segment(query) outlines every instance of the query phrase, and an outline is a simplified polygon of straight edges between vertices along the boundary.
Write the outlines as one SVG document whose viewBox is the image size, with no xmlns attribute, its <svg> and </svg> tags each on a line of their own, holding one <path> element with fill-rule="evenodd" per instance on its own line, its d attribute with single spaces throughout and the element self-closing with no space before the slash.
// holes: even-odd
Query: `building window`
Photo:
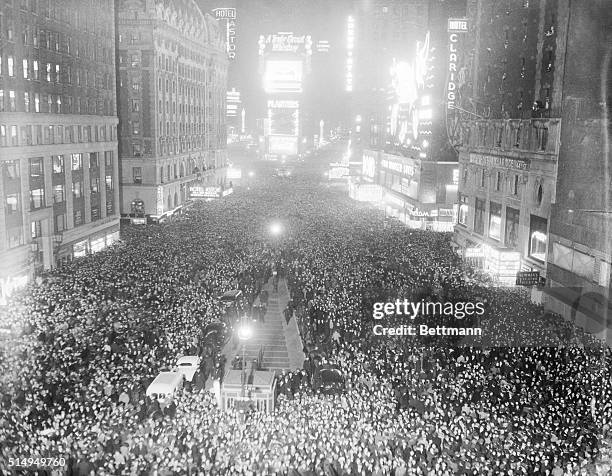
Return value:
<svg viewBox="0 0 612 476">
<path fill-rule="evenodd" d="M 64 174 L 64 159 L 63 155 L 57 155 L 52 157 L 53 174 Z"/>
<path fill-rule="evenodd" d="M 74 212 L 74 226 L 80 226 L 83 222 L 83 215 L 82 210 L 79 209 L 75 209 Z"/>
<path fill-rule="evenodd" d="M 55 216 L 55 220 L 54 226 L 56 234 L 65 230 L 65 216 L 64 214 L 60 214 Z"/>
<path fill-rule="evenodd" d="M 6 197 L 6 211 L 7 215 L 11 215 L 16 214 L 19 212 L 19 196 L 16 192 L 11 194 L 7 194 Z"/>
<path fill-rule="evenodd" d="M 514 196 L 518 195 L 519 191 L 519 175 L 515 174 L 512 179 L 511 184 L 511 191 Z"/>
<path fill-rule="evenodd" d="M 22 227 L 7 229 L 8 248 L 14 248 L 23 245 L 23 236 Z"/>
<path fill-rule="evenodd" d="M 106 151 L 104 152 L 105 160 L 105 167 L 108 169 L 113 167 L 113 152 L 111 151 Z"/>
<path fill-rule="evenodd" d="M 53 186 L 53 203 L 61 203 L 65 201 L 65 186 L 62 184 L 58 184 Z"/>
<path fill-rule="evenodd" d="M 91 194 L 95 194 L 99 193 L 100 182 L 100 178 L 98 177 L 92 177 L 90 181 Z"/>
<path fill-rule="evenodd" d="M 29 79 L 29 68 L 28 59 L 23 59 L 22 65 L 23 67 L 23 78 L 25 79 Z"/>
<path fill-rule="evenodd" d="M 114 189 L 113 184 L 113 179 L 111 175 L 106 175 L 105 177 L 106 189 L 107 191 L 111 191 Z"/>
<path fill-rule="evenodd" d="M 30 209 L 33 210 L 39 209 L 44 207 L 45 205 L 44 188 L 35 189 L 30 191 Z"/>
<path fill-rule="evenodd" d="M 40 94 L 38 93 L 34 93 L 34 112 L 40 112 Z"/>
<path fill-rule="evenodd" d="M 489 237 L 499 241 L 501 238 L 501 205 L 494 202 L 490 202 L 489 223 L 489 231 L 488 233 Z"/>
<path fill-rule="evenodd" d="M 31 238 L 34 239 L 42 237 L 42 225 L 40 220 L 36 220 L 31 223 Z"/>
<path fill-rule="evenodd" d="M 72 187 L 73 197 L 74 199 L 78 199 L 82 197 L 83 195 L 83 190 L 82 183 L 81 181 L 77 181 L 72 183 Z"/>
<path fill-rule="evenodd" d="M 497 191 L 501 191 L 502 189 L 502 173 L 499 171 L 496 172 L 495 181 L 495 190 Z"/>
<path fill-rule="evenodd" d="M 89 154 L 89 168 L 92 169 L 96 169 L 99 167 L 98 154 L 99 153 L 93 152 Z"/>
<path fill-rule="evenodd" d="M 142 167 L 133 167 L 133 180 L 135 184 L 141 184 L 142 182 Z"/>
<path fill-rule="evenodd" d="M 14 76 L 14 59 L 12 56 L 8 56 L 7 61 L 7 68 L 9 78 Z"/>
<path fill-rule="evenodd" d="M 468 215 L 469 209 L 468 202 L 468 198 L 463 196 L 460 199 L 460 203 L 458 213 L 458 222 L 460 225 L 467 226 Z"/>
<path fill-rule="evenodd" d="M 506 247 L 512 248 L 516 249 L 518 247 L 519 237 L 519 225 L 520 211 L 516 209 L 510 207 L 506 207 L 505 235 L 505 243 Z"/>
<path fill-rule="evenodd" d="M 9 97 L 8 110 L 10 112 L 16 112 L 16 98 L 15 91 L 13 90 L 9 90 L 9 94 L 8 99 Z"/>
<path fill-rule="evenodd" d="M 42 157 L 38 158 L 32 158 L 29 160 L 30 172 L 30 179 L 44 179 L 43 162 L 43 158 Z"/>
<path fill-rule="evenodd" d="M 481 172 L 480 183 L 480 187 L 484 188 L 485 187 L 486 179 L 486 173 L 485 169 L 482 169 Z"/>
<path fill-rule="evenodd" d="M 484 235 L 485 217 L 485 201 L 477 198 L 476 197 L 475 204 L 474 230 L 477 234 Z"/>
<path fill-rule="evenodd" d="M 529 255 L 530 257 L 539 261 L 544 262 L 545 260 L 547 241 L 547 219 L 533 215 L 530 215 L 530 230 Z"/>
<path fill-rule="evenodd" d="M 82 170 L 82 156 L 81 152 L 76 154 L 71 154 L 71 170 L 73 171 L 77 171 Z"/>
<path fill-rule="evenodd" d="M 34 80 L 38 80 L 39 78 L 39 63 L 37 60 L 33 60 L 33 78 Z"/>
<path fill-rule="evenodd" d="M 10 142 L 12 146 L 17 146 L 18 144 L 18 139 L 17 126 L 15 125 L 11 125 L 10 128 Z"/>
<path fill-rule="evenodd" d="M 24 92 L 24 108 L 25 112 L 31 112 L 30 97 L 30 93 L 28 92 Z"/>
</svg>

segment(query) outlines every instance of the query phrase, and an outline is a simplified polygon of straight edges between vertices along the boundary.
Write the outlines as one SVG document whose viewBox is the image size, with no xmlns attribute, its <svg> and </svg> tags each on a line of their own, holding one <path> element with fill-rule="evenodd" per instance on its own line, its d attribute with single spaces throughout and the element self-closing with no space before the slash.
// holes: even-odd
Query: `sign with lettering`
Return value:
<svg viewBox="0 0 612 476">
<path fill-rule="evenodd" d="M 529 286 L 540 285 L 543 278 L 540 275 L 540 271 L 527 271 L 523 272 L 518 272 L 516 275 L 516 286 Z"/>
<path fill-rule="evenodd" d="M 458 54 L 457 45 L 459 41 L 459 33 L 466 33 L 468 30 L 467 19 L 448 19 L 449 46 L 448 79 L 446 90 L 447 88 L 447 108 L 451 109 L 455 107 L 455 102 L 457 98 L 457 82 L 459 79 L 457 70 Z"/>
<path fill-rule="evenodd" d="M 236 8 L 217 8 L 212 10 L 216 20 L 226 20 L 226 47 L 229 60 L 230 59 L 235 59 L 236 55 Z"/>
<path fill-rule="evenodd" d="M 502 156 L 493 156 L 478 154 L 470 154 L 469 159 L 470 163 L 481 166 L 488 167 L 497 167 L 528 171 L 529 169 L 529 161 L 520 159 L 516 159 Z"/>
<path fill-rule="evenodd" d="M 299 108 L 299 101 L 295 100 L 285 100 L 275 99 L 273 100 L 268 100 L 267 104 L 269 109 L 270 108 L 287 108 L 291 109 L 291 108 L 295 109 Z"/>
</svg>

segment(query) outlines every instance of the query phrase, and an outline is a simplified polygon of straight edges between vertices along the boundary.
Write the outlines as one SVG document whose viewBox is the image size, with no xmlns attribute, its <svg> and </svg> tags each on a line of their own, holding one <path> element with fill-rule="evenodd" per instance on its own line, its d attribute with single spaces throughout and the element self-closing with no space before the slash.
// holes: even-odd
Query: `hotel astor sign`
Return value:
<svg viewBox="0 0 612 476">
<path fill-rule="evenodd" d="M 491 168 L 496 167 L 501 168 L 522 170 L 525 171 L 529 170 L 529 161 L 500 156 L 494 156 L 478 154 L 470 154 L 469 161 L 472 164 Z"/>
</svg>

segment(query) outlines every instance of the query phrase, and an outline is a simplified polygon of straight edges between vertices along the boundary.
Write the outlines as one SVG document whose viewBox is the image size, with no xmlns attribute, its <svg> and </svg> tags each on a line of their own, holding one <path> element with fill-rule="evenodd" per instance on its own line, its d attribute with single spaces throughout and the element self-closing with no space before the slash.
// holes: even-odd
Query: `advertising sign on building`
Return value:
<svg viewBox="0 0 612 476">
<path fill-rule="evenodd" d="M 268 139 L 269 139 L 269 151 L 271 154 L 286 155 L 296 155 L 298 152 L 298 137 L 294 136 L 290 136 L 270 135 Z"/>
<path fill-rule="evenodd" d="M 189 194 L 192 199 L 196 199 L 219 198 L 221 195 L 221 187 L 215 186 L 206 186 L 199 184 L 194 184 L 189 187 Z"/>
<path fill-rule="evenodd" d="M 226 47 L 229 59 L 235 59 L 236 55 L 236 8 L 217 8 L 213 10 L 214 19 L 226 21 Z"/>
<path fill-rule="evenodd" d="M 264 89 L 266 93 L 298 93 L 302 92 L 303 71 L 303 61 L 299 60 L 274 60 L 270 59 L 265 61 L 264 80 Z"/>
<path fill-rule="evenodd" d="M 516 273 L 516 285 L 525 286 L 531 286 L 538 285 L 542 284 L 542 278 L 539 271 L 525 271 Z"/>
</svg>

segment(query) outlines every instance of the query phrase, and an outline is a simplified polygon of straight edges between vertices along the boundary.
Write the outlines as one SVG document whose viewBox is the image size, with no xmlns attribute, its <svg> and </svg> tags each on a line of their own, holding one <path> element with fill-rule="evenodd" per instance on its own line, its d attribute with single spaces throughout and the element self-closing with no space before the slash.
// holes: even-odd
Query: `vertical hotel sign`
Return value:
<svg viewBox="0 0 612 476">
<path fill-rule="evenodd" d="M 458 83 L 463 84 L 463 79 L 459 76 L 463 73 L 457 71 L 458 55 L 457 45 L 459 41 L 459 35 L 468 32 L 468 24 L 467 19 L 448 18 L 449 49 L 448 77 L 447 88 L 447 108 L 452 110 L 455 106 L 455 102 L 457 98 L 457 91 Z"/>
<path fill-rule="evenodd" d="M 236 8 L 217 8 L 212 11 L 216 20 L 226 20 L 226 46 L 229 59 L 235 59 L 236 55 Z"/>
</svg>

